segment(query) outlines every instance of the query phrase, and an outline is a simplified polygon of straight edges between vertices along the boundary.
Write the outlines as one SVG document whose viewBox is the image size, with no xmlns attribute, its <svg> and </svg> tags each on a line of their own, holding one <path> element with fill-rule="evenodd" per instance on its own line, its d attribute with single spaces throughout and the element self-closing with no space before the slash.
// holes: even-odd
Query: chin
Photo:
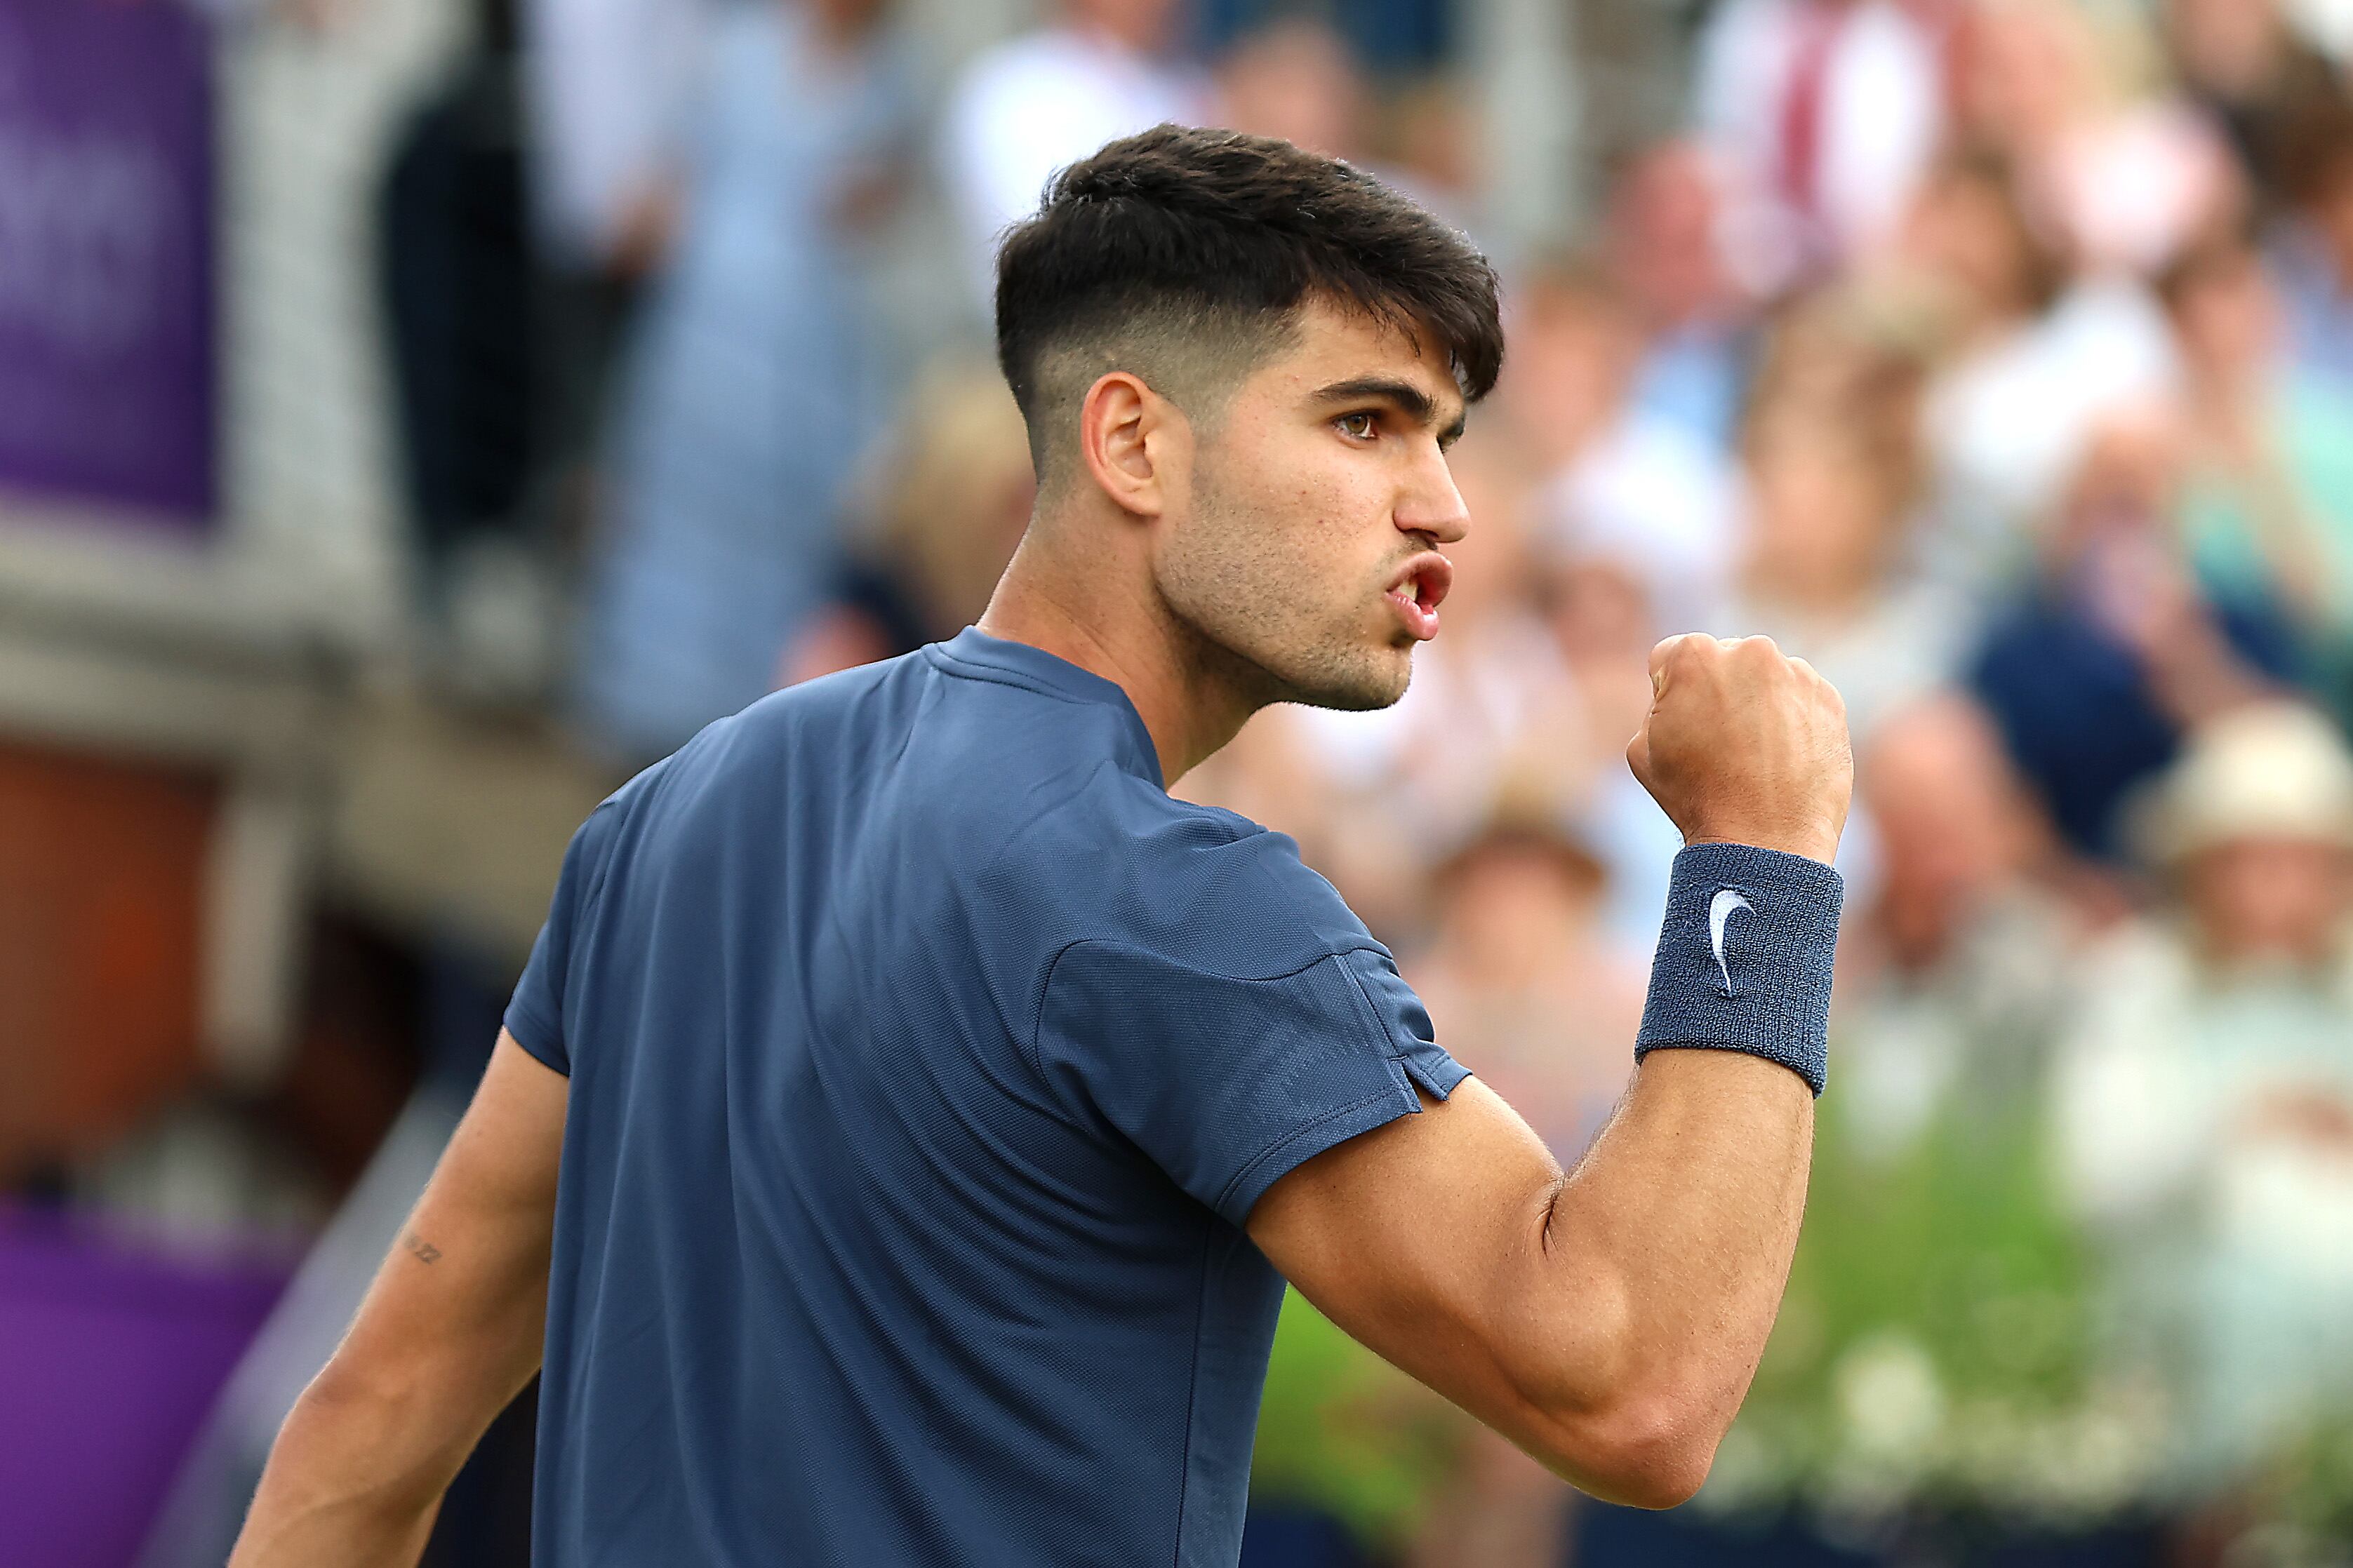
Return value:
<svg viewBox="0 0 2353 1568">
<path fill-rule="evenodd" d="M 1290 700 L 1309 706 L 1336 710 L 1361 711 L 1387 709 L 1399 700 L 1407 690 L 1411 676 L 1411 646 L 1402 648 L 1388 648 L 1344 668 L 1335 668 L 1317 672 L 1317 678 L 1298 682 Z"/>
</svg>

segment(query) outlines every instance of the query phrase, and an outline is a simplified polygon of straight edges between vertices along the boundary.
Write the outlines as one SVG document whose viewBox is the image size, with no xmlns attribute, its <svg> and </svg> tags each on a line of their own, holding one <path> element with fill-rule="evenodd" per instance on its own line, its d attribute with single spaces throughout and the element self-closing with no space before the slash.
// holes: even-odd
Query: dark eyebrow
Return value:
<svg viewBox="0 0 2353 1568">
<path fill-rule="evenodd" d="M 1438 405 L 1429 394 L 1411 383 L 1396 378 L 1375 375 L 1348 379 L 1324 386 L 1312 395 L 1316 402 L 1329 404 L 1377 400 L 1388 402 L 1417 424 L 1429 426 L 1438 416 Z M 1451 426 L 1440 434 L 1440 444 L 1450 444 L 1462 434 L 1467 419 L 1467 410 L 1458 414 Z"/>
</svg>

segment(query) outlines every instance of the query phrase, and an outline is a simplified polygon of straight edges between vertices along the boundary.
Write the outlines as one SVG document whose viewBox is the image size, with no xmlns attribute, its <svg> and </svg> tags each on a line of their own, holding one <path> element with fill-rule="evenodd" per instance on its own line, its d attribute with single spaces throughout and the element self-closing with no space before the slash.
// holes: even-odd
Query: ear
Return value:
<svg viewBox="0 0 2353 1568">
<path fill-rule="evenodd" d="M 1085 467 L 1094 484 L 1122 510 L 1142 518 L 1159 518 L 1167 503 L 1168 464 L 1174 454 L 1172 438 L 1181 439 L 1186 429 L 1181 414 L 1137 376 L 1128 372 L 1110 372 L 1098 378 L 1084 395 L 1079 419 L 1080 446 Z"/>
</svg>

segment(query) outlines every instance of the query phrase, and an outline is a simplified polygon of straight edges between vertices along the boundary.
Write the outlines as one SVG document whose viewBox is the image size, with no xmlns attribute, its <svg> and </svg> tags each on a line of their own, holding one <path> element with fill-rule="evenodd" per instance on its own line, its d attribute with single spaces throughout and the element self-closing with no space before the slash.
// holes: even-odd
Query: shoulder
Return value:
<svg viewBox="0 0 2353 1568">
<path fill-rule="evenodd" d="M 1187 968 L 1240 980 L 1288 974 L 1335 953 L 1380 947 L 1330 883 L 1302 862 L 1295 841 L 1229 811 L 1181 801 L 1133 774 L 1104 769 L 1010 840 L 992 866 L 989 877 L 1020 901 L 1045 899 L 1061 904 L 1062 926 L 1077 940 L 1146 952 Z"/>
<path fill-rule="evenodd" d="M 827 674 L 770 693 L 733 714 L 711 723 L 681 748 L 672 760 L 687 769 L 751 750 L 799 742 L 811 731 L 871 721 L 897 703 L 918 701 L 929 668 L 911 653 Z"/>
<path fill-rule="evenodd" d="M 770 694 L 705 726 L 670 754 L 646 769 L 609 797 L 597 815 L 607 819 L 604 831 L 618 833 L 712 810 L 754 808 L 772 799 L 785 773 L 806 779 L 813 771 L 855 767 L 861 753 L 905 731 L 924 700 L 923 668 L 910 655 L 823 676 Z"/>
</svg>

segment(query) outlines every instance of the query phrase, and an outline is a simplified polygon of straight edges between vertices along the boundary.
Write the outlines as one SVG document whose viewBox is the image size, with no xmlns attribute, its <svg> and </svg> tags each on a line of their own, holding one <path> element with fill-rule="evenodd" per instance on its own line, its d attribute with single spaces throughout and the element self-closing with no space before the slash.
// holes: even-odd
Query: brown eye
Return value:
<svg viewBox="0 0 2353 1568">
<path fill-rule="evenodd" d="M 1377 415 L 1371 412 L 1358 412 L 1341 416 L 1336 422 L 1342 432 L 1354 439 L 1369 440 L 1377 434 Z"/>
</svg>

